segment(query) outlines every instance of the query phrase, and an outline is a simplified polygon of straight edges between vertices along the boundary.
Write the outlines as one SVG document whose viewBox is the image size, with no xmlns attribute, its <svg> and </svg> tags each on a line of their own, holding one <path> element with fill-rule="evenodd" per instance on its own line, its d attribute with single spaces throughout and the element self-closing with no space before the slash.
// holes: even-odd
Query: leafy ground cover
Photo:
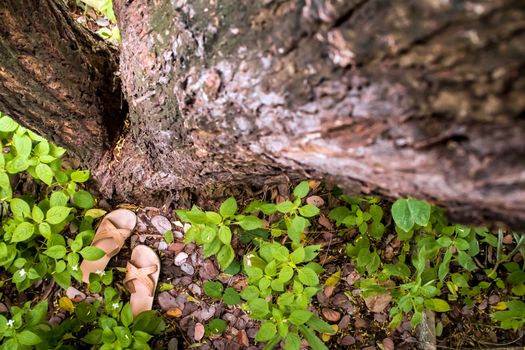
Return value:
<svg viewBox="0 0 525 350">
<path fill-rule="evenodd" d="M 326 349 L 348 348 L 371 349 L 416 348 L 421 341 L 415 330 L 428 314 L 436 320 L 425 325 L 435 331 L 437 345 L 450 348 L 481 347 L 497 344 L 523 345 L 525 311 L 524 237 L 502 227 L 492 230 L 450 224 L 440 209 L 414 199 L 400 199 L 392 205 L 373 197 L 351 198 L 316 181 L 304 181 L 294 186 L 285 183 L 254 195 L 240 194 L 216 202 L 202 197 L 195 203 L 181 203 L 189 209 L 143 208 L 125 205 L 137 212 L 138 224 L 125 249 L 112 260 L 107 270 L 91 279 L 89 286 L 82 285 L 78 269 L 80 259 L 98 259 L 104 252 L 89 246 L 97 220 L 112 208 L 104 201 L 98 202 L 83 186 L 89 179 L 89 172 L 75 168 L 62 149 L 15 123 L 8 116 L 0 115 L 0 139 L 3 151 L 0 157 L 0 189 L 2 212 L 0 238 L 0 343 L 3 348 L 15 349 L 128 348 L 132 349 L 157 348 L 246 349 L 299 348 Z M 133 319 L 122 282 L 131 250 L 136 244 L 146 244 L 155 248 L 163 262 L 154 310 Z"/>
</svg>

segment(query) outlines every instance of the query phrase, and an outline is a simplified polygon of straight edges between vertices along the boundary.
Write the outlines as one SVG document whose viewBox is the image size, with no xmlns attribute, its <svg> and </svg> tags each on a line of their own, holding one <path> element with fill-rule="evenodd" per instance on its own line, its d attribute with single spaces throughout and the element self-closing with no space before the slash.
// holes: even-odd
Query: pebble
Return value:
<svg viewBox="0 0 525 350">
<path fill-rule="evenodd" d="M 183 272 L 189 275 L 193 275 L 195 272 L 195 270 L 193 266 L 186 262 L 180 266 L 180 267 Z"/>
<path fill-rule="evenodd" d="M 160 241 L 158 245 L 158 250 L 164 251 L 165 250 L 168 248 L 168 244 L 164 241 Z"/>
<path fill-rule="evenodd" d="M 185 244 L 183 243 L 176 242 L 169 245 L 168 248 L 169 250 L 175 252 L 177 254 L 181 252 L 184 248 Z"/>
<path fill-rule="evenodd" d="M 488 300 L 489 304 L 492 305 L 496 304 L 500 301 L 500 297 L 497 295 L 493 294 L 492 296 L 491 294 Z"/>
<path fill-rule="evenodd" d="M 219 275 L 219 271 L 215 265 L 211 260 L 205 260 L 202 265 L 202 266 L 199 270 L 199 275 L 201 279 L 205 280 L 209 280 L 214 279 Z"/>
<path fill-rule="evenodd" d="M 174 264 L 177 266 L 179 266 L 183 265 L 186 261 L 188 257 L 188 254 L 184 252 L 181 252 L 177 254 L 174 260 Z"/>
<path fill-rule="evenodd" d="M 201 323 L 197 323 L 196 325 L 195 323 L 194 334 L 194 338 L 196 341 L 200 341 L 203 337 L 205 332 L 205 328 L 204 327 Z"/>
<path fill-rule="evenodd" d="M 177 307 L 178 305 L 176 298 L 172 296 L 169 292 L 162 292 L 158 294 L 157 300 L 159 305 L 163 311 L 167 311 L 168 309 Z"/>
<path fill-rule="evenodd" d="M 184 226 L 182 222 L 177 220 L 178 221 L 174 221 L 173 224 L 178 227 L 181 228 L 185 227 Z"/>
<path fill-rule="evenodd" d="M 173 231 L 173 234 L 174 238 L 179 239 L 183 239 L 184 235 L 182 232 L 178 231 Z"/>
<path fill-rule="evenodd" d="M 319 207 L 323 206 L 325 202 L 320 196 L 311 196 L 307 198 L 306 199 L 306 203 L 309 204 Z"/>
<path fill-rule="evenodd" d="M 356 343 L 356 339 L 352 336 L 348 335 L 341 339 L 341 345 L 346 346 L 354 345 Z"/>
<path fill-rule="evenodd" d="M 71 286 L 66 290 L 66 296 L 73 301 L 78 302 L 79 302 L 86 299 L 86 294 Z"/>
<path fill-rule="evenodd" d="M 172 338 L 168 343 L 168 347 L 167 345 L 168 350 L 178 350 L 178 339 L 176 338 Z"/>
<path fill-rule="evenodd" d="M 160 234 L 164 234 L 165 232 L 170 230 L 172 229 L 171 222 L 165 217 L 161 215 L 156 215 L 158 216 L 154 216 L 151 220 L 151 223 Z"/>
<path fill-rule="evenodd" d="M 8 310 L 7 306 L 3 303 L 0 303 L 0 313 L 3 313 L 8 311 Z"/>
<path fill-rule="evenodd" d="M 183 232 L 186 233 L 189 229 L 190 227 L 191 229 L 191 224 L 187 223 L 183 225 Z"/>
<path fill-rule="evenodd" d="M 200 296 L 202 294 L 202 290 L 201 287 L 194 283 L 193 283 L 189 285 L 188 288 L 193 294 L 195 296 Z"/>
</svg>

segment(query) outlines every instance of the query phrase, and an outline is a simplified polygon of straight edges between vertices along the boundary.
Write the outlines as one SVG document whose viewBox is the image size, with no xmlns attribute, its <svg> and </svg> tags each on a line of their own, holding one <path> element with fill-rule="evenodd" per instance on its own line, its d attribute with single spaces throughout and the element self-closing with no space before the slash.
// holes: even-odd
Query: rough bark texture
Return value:
<svg viewBox="0 0 525 350">
<path fill-rule="evenodd" d="M 63 1 L 41 0 L 1 0 L 0 8 L 0 111 L 7 113 L 24 125 L 66 147 L 88 165 L 94 168 L 122 127 L 120 81 L 114 75 L 118 66 L 118 58 L 115 51 L 108 48 L 104 42 L 75 22 Z"/>
<path fill-rule="evenodd" d="M 314 177 L 336 182 L 352 193 L 421 197 L 448 208 L 454 218 L 468 221 L 501 220 L 520 228 L 525 225 L 525 2 L 509 0 L 477 1 L 436 0 L 264 0 L 113 0 L 122 34 L 121 55 L 121 75 L 130 110 L 117 146 L 102 155 L 119 126 L 107 90 L 113 77 L 105 50 L 85 47 L 93 42 L 66 17 L 58 0 L 34 2 L 11 0 L 0 4 L 0 18 L 3 22 L 0 57 L 0 107 L 27 125 L 74 151 L 85 161 L 90 153 L 102 162 L 93 171 L 103 193 L 115 199 L 148 202 L 157 202 L 188 188 L 243 184 L 262 184 L 283 173 L 294 178 Z M 77 140 L 87 142 L 80 147 Z"/>
<path fill-rule="evenodd" d="M 121 74 L 130 109 L 126 141 L 113 160 L 99 169 L 98 177 L 105 180 L 106 192 L 125 199 L 153 199 L 181 189 L 215 183 L 259 183 L 280 173 L 333 180 L 350 191 L 384 195 L 423 197 L 448 208 L 456 220 L 502 220 L 519 227 L 525 224 L 525 3 L 511 0 L 477 1 L 408 0 L 402 1 L 361 0 L 249 1 L 115 0 L 122 35 Z"/>
</svg>

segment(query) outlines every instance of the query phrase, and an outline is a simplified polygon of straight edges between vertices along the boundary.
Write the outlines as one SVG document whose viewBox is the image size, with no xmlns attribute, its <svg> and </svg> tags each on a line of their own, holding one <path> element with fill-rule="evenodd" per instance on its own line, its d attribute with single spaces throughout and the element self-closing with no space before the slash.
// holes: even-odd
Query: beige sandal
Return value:
<svg viewBox="0 0 525 350">
<path fill-rule="evenodd" d="M 118 209 L 111 212 L 104 217 L 99 226 L 92 242 L 92 245 L 101 249 L 107 253 L 99 260 L 91 261 L 83 260 L 80 267 L 83 277 L 83 282 L 89 283 L 89 277 L 91 273 L 102 273 L 106 267 L 111 257 L 115 256 L 121 249 L 125 241 L 130 235 L 136 224 L 137 220 L 136 216 L 132 211 L 125 209 Z"/>
<path fill-rule="evenodd" d="M 160 260 L 155 252 L 147 246 L 143 245 L 138 245 L 133 249 L 130 260 L 127 265 L 127 271 L 124 283 L 130 292 L 130 303 L 134 317 L 144 311 L 151 310 L 153 303 L 155 291 L 160 272 Z"/>
</svg>

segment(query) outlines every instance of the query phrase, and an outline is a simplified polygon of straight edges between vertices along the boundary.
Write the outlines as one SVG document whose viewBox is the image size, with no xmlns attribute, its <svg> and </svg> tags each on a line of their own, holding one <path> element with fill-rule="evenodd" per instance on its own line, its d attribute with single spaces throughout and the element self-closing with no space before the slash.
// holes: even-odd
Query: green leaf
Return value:
<svg viewBox="0 0 525 350">
<path fill-rule="evenodd" d="M 35 170 L 38 177 L 42 181 L 49 186 L 52 184 L 53 180 L 53 176 L 54 174 L 52 169 L 46 164 L 41 163 L 36 166 Z"/>
<path fill-rule="evenodd" d="M 23 157 L 18 156 L 7 162 L 6 167 L 7 172 L 14 174 L 19 173 L 26 170 L 29 166 L 29 162 L 28 159 Z"/>
<path fill-rule="evenodd" d="M 314 350 L 328 350 L 328 349 L 321 339 L 318 338 L 310 328 L 304 325 L 300 325 L 299 327 L 299 331 L 303 334 L 308 342 L 309 346 Z"/>
<path fill-rule="evenodd" d="M 295 188 L 293 192 L 295 198 L 302 198 L 306 197 L 309 191 L 309 186 L 308 181 L 302 181 L 302 182 L 298 184 Z"/>
<path fill-rule="evenodd" d="M 81 254 L 83 258 L 89 261 L 94 261 L 99 259 L 103 257 L 106 253 L 101 249 L 97 247 L 93 246 L 88 246 L 84 248 L 79 252 Z"/>
<path fill-rule="evenodd" d="M 63 246 L 59 245 L 55 245 L 44 251 L 44 255 L 45 254 L 50 257 L 56 259 L 60 259 L 64 257 L 66 253 L 66 248 Z"/>
<path fill-rule="evenodd" d="M 300 216 L 295 216 L 291 221 L 288 227 L 288 235 L 293 242 L 295 243 L 299 243 L 301 239 L 302 235 L 304 231 L 308 225 L 308 220 Z"/>
<path fill-rule="evenodd" d="M 448 303 L 444 300 L 436 298 L 432 298 L 434 299 L 427 299 L 424 301 L 425 307 L 433 311 L 440 312 L 445 312 L 450 311 L 450 307 Z"/>
<path fill-rule="evenodd" d="M 276 207 L 277 211 L 278 211 L 284 214 L 288 213 L 295 209 L 295 205 L 291 202 L 288 200 L 277 204 Z"/>
<path fill-rule="evenodd" d="M 277 332 L 276 326 L 273 322 L 267 321 L 269 322 L 264 322 L 261 326 L 258 332 L 257 332 L 255 340 L 259 342 L 264 342 L 268 341 L 274 337 Z"/>
<path fill-rule="evenodd" d="M 39 224 L 38 229 L 41 235 L 47 239 L 49 239 L 51 236 L 51 228 L 49 224 L 45 222 Z"/>
<path fill-rule="evenodd" d="M 238 208 L 237 203 L 234 197 L 230 197 L 224 201 L 221 205 L 219 209 L 219 212 L 223 218 L 232 217 L 236 213 Z"/>
<path fill-rule="evenodd" d="M 463 251 L 458 251 L 458 260 L 459 264 L 467 270 L 470 271 L 477 269 L 477 266 L 469 255 Z"/>
<path fill-rule="evenodd" d="M 224 303 L 228 305 L 235 305 L 240 303 L 241 301 L 239 293 L 234 289 L 229 287 L 225 290 L 223 297 Z"/>
<path fill-rule="evenodd" d="M 254 230 L 259 228 L 263 228 L 264 224 L 262 220 L 256 217 L 252 216 L 245 216 L 238 222 L 239 226 L 245 230 Z"/>
<path fill-rule="evenodd" d="M 45 217 L 43 212 L 39 207 L 35 205 L 33 207 L 31 215 L 34 221 L 38 223 L 41 223 L 44 219 Z"/>
<path fill-rule="evenodd" d="M 27 315 L 27 325 L 30 326 L 34 326 L 42 322 L 47 314 L 48 308 L 48 304 L 47 300 L 44 300 L 36 305 L 36 306 L 29 311 Z"/>
<path fill-rule="evenodd" d="M 0 118 L 0 131 L 8 133 L 15 131 L 17 129 L 18 125 L 13 119 L 5 115 Z"/>
<path fill-rule="evenodd" d="M 81 208 L 85 209 L 89 209 L 93 207 L 94 203 L 94 198 L 89 192 L 82 190 L 79 191 L 74 193 L 73 196 L 73 201 L 75 205 Z"/>
<path fill-rule="evenodd" d="M 55 191 L 51 194 L 50 199 L 50 207 L 55 207 L 60 206 L 64 207 L 67 206 L 68 201 L 68 197 L 63 192 L 59 191 Z"/>
<path fill-rule="evenodd" d="M 455 241 L 455 246 L 456 246 L 458 250 L 466 250 L 470 248 L 470 247 L 469 243 L 465 240 L 461 238 L 457 238 Z"/>
<path fill-rule="evenodd" d="M 62 272 L 54 274 L 53 277 L 54 279 L 57 283 L 60 286 L 64 289 L 67 289 L 71 284 L 71 274 L 67 270 Z"/>
<path fill-rule="evenodd" d="M 40 337 L 34 333 L 28 330 L 25 330 L 19 333 L 18 333 L 17 337 L 20 343 L 24 345 L 35 345 L 41 343 L 42 341 Z"/>
<path fill-rule="evenodd" d="M 240 295 L 244 300 L 249 301 L 250 301 L 258 297 L 259 295 L 259 290 L 257 287 L 253 286 L 248 286 L 243 290 L 241 291 Z"/>
<path fill-rule="evenodd" d="M 298 269 L 298 277 L 300 281 L 304 284 L 308 286 L 314 286 L 319 284 L 319 282 L 318 275 L 311 269 L 307 267 L 303 267 L 303 268 Z"/>
<path fill-rule="evenodd" d="M 255 318 L 260 319 L 264 318 L 269 312 L 268 303 L 266 300 L 260 298 L 256 298 L 248 302 L 248 305 L 250 310 Z"/>
<path fill-rule="evenodd" d="M 50 224 L 58 224 L 64 221 L 67 217 L 72 209 L 64 206 L 58 206 L 50 208 L 46 214 L 46 221 Z"/>
<path fill-rule="evenodd" d="M 170 229 L 163 234 L 163 237 L 166 243 L 169 244 L 173 243 L 174 241 L 174 236 L 172 231 Z"/>
<path fill-rule="evenodd" d="M 130 331 L 127 327 L 117 326 L 112 329 L 119 343 L 125 348 L 132 344 L 130 343 L 133 341 L 132 336 Z M 111 345 L 109 349 L 114 349 Z"/>
<path fill-rule="evenodd" d="M 28 158 L 31 153 L 32 147 L 32 142 L 28 135 L 24 135 L 20 136 L 18 135 L 14 135 L 13 138 L 13 142 L 18 156 L 22 158 Z"/>
<path fill-rule="evenodd" d="M 226 330 L 227 326 L 227 324 L 225 320 L 221 319 L 213 319 L 207 326 L 208 330 L 213 334 L 217 335 L 221 334 Z"/>
<path fill-rule="evenodd" d="M 226 269 L 232 262 L 234 260 L 235 254 L 234 250 L 233 249 L 230 245 L 223 245 L 219 252 L 218 252 L 216 257 L 219 264 L 222 270 Z"/>
<path fill-rule="evenodd" d="M 311 317 L 307 323 L 308 326 L 314 330 L 320 333 L 336 334 L 335 333 L 335 331 L 329 324 L 318 317 L 314 315 L 314 316 Z"/>
<path fill-rule="evenodd" d="M 120 318 L 122 323 L 125 327 L 128 327 L 133 321 L 132 309 L 130 304 L 128 303 L 126 303 L 123 307 L 120 314 Z"/>
<path fill-rule="evenodd" d="M 312 246 L 307 246 L 303 249 L 305 249 L 305 256 L 304 260 L 305 262 L 313 260 L 319 253 L 321 247 L 319 246 L 321 245 L 310 245 Z"/>
<path fill-rule="evenodd" d="M 85 182 L 89 179 L 90 175 L 90 171 L 88 170 L 78 170 L 73 172 L 72 172 L 70 176 L 72 181 L 79 183 L 81 183 Z"/>
<path fill-rule="evenodd" d="M 16 219 L 21 221 L 25 218 L 30 216 L 31 210 L 29 205 L 23 200 L 19 198 L 13 198 L 10 203 L 10 208 L 15 218 Z"/>
<path fill-rule="evenodd" d="M 292 254 L 290 254 L 290 259 L 294 264 L 298 264 L 304 261 L 305 259 L 305 250 L 302 246 L 294 250 Z"/>
<path fill-rule="evenodd" d="M 285 283 L 289 281 L 293 277 L 294 273 L 294 270 L 289 266 L 287 265 L 283 267 L 279 273 L 278 278 L 278 279 L 280 282 Z"/>
<path fill-rule="evenodd" d="M 307 217 L 313 217 L 319 214 L 320 213 L 320 209 L 317 207 L 311 204 L 307 204 L 299 208 L 299 212 L 302 216 Z"/>
<path fill-rule="evenodd" d="M 289 321 L 293 324 L 297 326 L 301 325 L 307 322 L 312 316 L 312 312 L 305 310 L 296 310 L 291 313 L 289 317 Z"/>
<path fill-rule="evenodd" d="M 403 231 L 407 232 L 411 230 L 415 224 L 422 226 L 426 226 L 430 218 L 431 205 L 426 202 L 409 198 L 407 199 L 399 199 L 392 205 L 392 216 L 397 226 L 401 228 Z"/>
<path fill-rule="evenodd" d="M 231 243 L 232 233 L 229 227 L 227 226 L 221 226 L 219 229 L 218 236 L 220 241 L 225 244 L 228 245 L 232 244 Z"/>
<path fill-rule="evenodd" d="M 218 213 L 211 211 L 206 211 L 205 213 L 207 218 L 207 222 L 210 224 L 215 225 L 219 225 L 217 224 L 221 223 L 223 218 Z"/>
<path fill-rule="evenodd" d="M 206 281 L 205 283 L 204 281 L 203 287 L 205 294 L 212 298 L 217 299 L 221 299 L 221 298 L 223 294 L 223 285 L 219 282 L 210 281 Z"/>
<path fill-rule="evenodd" d="M 28 222 L 21 222 L 15 229 L 11 238 L 11 242 L 21 242 L 26 240 L 30 238 L 33 234 L 35 229 L 34 225 Z"/>
<path fill-rule="evenodd" d="M 41 141 L 34 147 L 33 151 L 35 155 L 40 156 L 47 155 L 49 152 L 49 143 L 46 141 Z"/>
<path fill-rule="evenodd" d="M 288 350 L 300 350 L 301 344 L 301 340 L 299 336 L 295 333 L 291 332 L 286 336 L 285 345 L 285 349 Z"/>
</svg>

